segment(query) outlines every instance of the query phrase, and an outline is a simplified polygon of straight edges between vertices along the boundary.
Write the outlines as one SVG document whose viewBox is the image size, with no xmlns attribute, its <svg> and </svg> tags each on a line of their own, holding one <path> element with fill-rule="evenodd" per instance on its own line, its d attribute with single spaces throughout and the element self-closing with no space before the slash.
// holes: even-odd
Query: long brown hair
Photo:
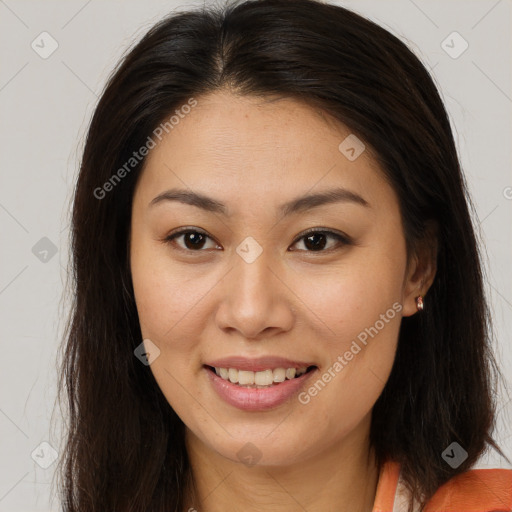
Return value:
<svg viewBox="0 0 512 512">
<path fill-rule="evenodd" d="M 128 260 L 131 205 L 136 180 L 144 165 L 143 158 L 110 187 L 104 186 L 163 121 L 189 100 L 225 87 L 244 95 L 280 95 L 308 102 L 344 123 L 372 149 L 399 199 L 408 251 L 423 237 L 427 220 L 437 223 L 439 243 L 437 275 L 427 297 L 428 305 L 422 314 L 403 319 L 395 361 L 390 377 L 372 412 L 371 440 L 380 465 L 389 458 L 401 463 L 403 476 L 415 496 L 426 501 L 446 480 L 470 468 L 489 442 L 494 420 L 493 386 L 496 367 L 489 348 L 489 314 L 484 296 L 481 264 L 470 214 L 470 205 L 447 114 L 431 77 L 419 60 L 399 39 L 372 22 L 344 8 L 310 0 L 251 0 L 173 14 L 155 25 L 124 58 L 107 83 L 90 124 L 74 196 L 71 245 L 73 258 L 74 302 L 64 345 L 59 395 L 66 393 L 69 416 L 68 436 L 61 468 L 63 509 L 68 512 L 182 511 L 184 486 L 191 473 L 184 444 L 184 426 L 159 389 L 149 368 L 134 357 L 134 349 L 142 342 Z M 442 459 L 441 452 L 455 440 L 469 453 L 467 459 L 455 470 Z"/>
</svg>

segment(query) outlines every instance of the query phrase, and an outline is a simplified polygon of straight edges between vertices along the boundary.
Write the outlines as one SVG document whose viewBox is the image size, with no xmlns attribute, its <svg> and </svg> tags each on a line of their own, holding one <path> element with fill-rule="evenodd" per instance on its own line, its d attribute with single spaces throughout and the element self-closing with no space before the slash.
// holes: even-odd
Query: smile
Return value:
<svg viewBox="0 0 512 512">
<path fill-rule="evenodd" d="M 221 367 L 205 365 L 203 368 L 210 384 L 218 397 L 228 404 L 241 410 L 254 412 L 274 409 L 288 401 L 302 390 L 311 376 L 318 371 L 318 366 L 301 366 L 297 368 L 291 367 L 278 367 L 273 369 L 269 368 L 257 371 L 243 370 L 233 367 Z"/>
<path fill-rule="evenodd" d="M 227 368 L 213 367 L 215 373 L 223 379 L 240 386 L 251 388 L 264 388 L 289 380 L 299 377 L 307 372 L 308 368 L 304 366 L 299 368 L 282 368 L 268 369 L 256 372 L 248 370 L 242 370 L 235 368 Z"/>
</svg>

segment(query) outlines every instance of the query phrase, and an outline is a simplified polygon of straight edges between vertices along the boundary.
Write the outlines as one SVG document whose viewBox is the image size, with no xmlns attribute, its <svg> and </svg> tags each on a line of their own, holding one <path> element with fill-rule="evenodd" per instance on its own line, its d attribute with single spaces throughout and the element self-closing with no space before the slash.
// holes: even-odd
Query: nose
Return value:
<svg viewBox="0 0 512 512">
<path fill-rule="evenodd" d="M 242 337 L 248 340 L 257 340 L 290 330 L 294 320 L 293 295 L 281 266 L 267 258 L 264 251 L 255 261 L 248 263 L 241 258 L 235 259 L 233 270 L 227 274 L 220 289 L 221 297 L 221 302 L 216 311 L 216 320 L 218 327 L 226 331 L 236 331 Z"/>
</svg>

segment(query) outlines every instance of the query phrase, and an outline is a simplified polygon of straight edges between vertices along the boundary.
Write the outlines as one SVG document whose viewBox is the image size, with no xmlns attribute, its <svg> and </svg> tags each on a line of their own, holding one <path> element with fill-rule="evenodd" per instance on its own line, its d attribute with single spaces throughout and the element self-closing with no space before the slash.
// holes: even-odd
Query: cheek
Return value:
<svg viewBox="0 0 512 512">
<path fill-rule="evenodd" d="M 174 311 L 177 302 L 174 283 L 171 282 L 166 274 L 161 272 L 160 268 L 156 265 L 154 260 L 150 258 L 134 258 L 132 261 L 132 278 L 137 309 L 143 337 L 158 340 L 162 340 L 166 331 L 172 327 L 173 316 L 169 313 Z"/>
<path fill-rule="evenodd" d="M 354 337 L 363 329 L 371 326 L 396 303 L 401 303 L 402 297 L 403 272 L 405 263 L 404 255 L 394 253 L 392 257 L 386 256 L 386 247 L 382 251 L 362 250 L 354 251 L 350 258 L 346 258 L 340 266 L 327 272 L 302 272 L 299 278 L 294 278 L 293 290 L 317 320 L 323 336 L 332 342 L 337 339 L 342 340 Z"/>
<path fill-rule="evenodd" d="M 308 305 L 317 319 L 313 335 L 316 344 L 326 356 L 322 370 L 314 384 L 303 397 L 303 403 L 316 401 L 318 417 L 324 417 L 326 421 L 334 421 L 350 429 L 353 421 L 364 416 L 372 407 L 383 389 L 391 371 L 395 355 L 402 315 L 401 295 L 403 274 L 405 266 L 405 248 L 397 251 L 398 242 L 393 249 L 391 242 L 382 244 L 379 249 L 358 250 L 353 257 L 345 259 L 343 266 L 333 273 L 297 281 L 297 295 L 307 298 Z M 337 406 L 331 409 L 332 403 Z"/>
<path fill-rule="evenodd" d="M 165 248 L 153 248 L 148 242 L 145 247 L 140 247 L 134 254 L 131 261 L 132 278 L 136 303 L 143 336 L 156 339 L 158 343 L 164 343 L 173 338 L 174 333 L 190 323 L 190 318 L 198 315 L 197 307 L 208 290 L 208 279 L 197 278 L 190 280 L 183 277 L 183 270 L 165 254 Z M 181 321 L 186 318 L 186 322 Z"/>
<path fill-rule="evenodd" d="M 150 239 L 147 243 L 137 245 L 131 256 L 131 268 L 135 299 L 143 339 L 148 339 L 157 346 L 160 351 L 159 355 L 149 366 L 157 384 L 169 403 L 179 416 L 190 421 L 194 414 L 191 407 L 190 396 L 187 390 L 193 385 L 191 366 L 198 336 L 191 330 L 201 328 L 197 321 L 200 314 L 200 299 L 208 291 L 202 289 L 208 284 L 199 279 L 189 282 L 182 278 L 183 274 L 160 247 L 155 247 Z"/>
<path fill-rule="evenodd" d="M 330 325 L 336 325 L 332 330 L 324 330 L 325 335 L 316 335 L 314 339 L 320 353 L 325 354 L 324 363 L 316 377 L 298 398 L 300 402 L 316 421 L 324 424 L 324 430 L 331 433 L 335 438 L 340 439 L 356 428 L 357 424 L 370 412 L 381 393 L 389 377 L 394 361 L 401 320 L 401 304 L 397 301 L 393 302 L 390 293 L 389 300 L 361 300 L 361 296 L 345 294 L 343 298 L 344 303 L 333 311 Z M 356 287 L 354 289 L 364 293 L 364 288 Z M 318 311 L 326 312 L 326 304 L 323 309 Z"/>
</svg>

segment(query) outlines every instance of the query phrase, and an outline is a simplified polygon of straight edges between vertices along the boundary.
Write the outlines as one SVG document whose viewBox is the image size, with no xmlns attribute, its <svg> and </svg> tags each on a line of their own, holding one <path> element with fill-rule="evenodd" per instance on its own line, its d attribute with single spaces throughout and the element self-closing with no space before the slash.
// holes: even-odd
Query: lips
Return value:
<svg viewBox="0 0 512 512">
<path fill-rule="evenodd" d="M 234 407 L 247 411 L 262 411 L 278 407 L 291 399 L 293 395 L 297 394 L 316 371 L 319 367 L 307 361 L 295 361 L 280 357 L 262 357 L 255 359 L 251 359 L 239 357 L 229 357 L 210 361 L 204 365 L 208 379 L 218 396 Z M 285 379 L 263 380 L 258 385 L 258 375 L 263 379 L 269 374 L 277 375 L 282 373 L 284 367 L 286 374 Z M 229 380 L 229 373 L 236 373 L 235 383 Z M 256 378 L 256 382 L 244 380 L 252 377 Z M 240 376 L 243 377 L 244 382 L 240 384 Z"/>
</svg>

